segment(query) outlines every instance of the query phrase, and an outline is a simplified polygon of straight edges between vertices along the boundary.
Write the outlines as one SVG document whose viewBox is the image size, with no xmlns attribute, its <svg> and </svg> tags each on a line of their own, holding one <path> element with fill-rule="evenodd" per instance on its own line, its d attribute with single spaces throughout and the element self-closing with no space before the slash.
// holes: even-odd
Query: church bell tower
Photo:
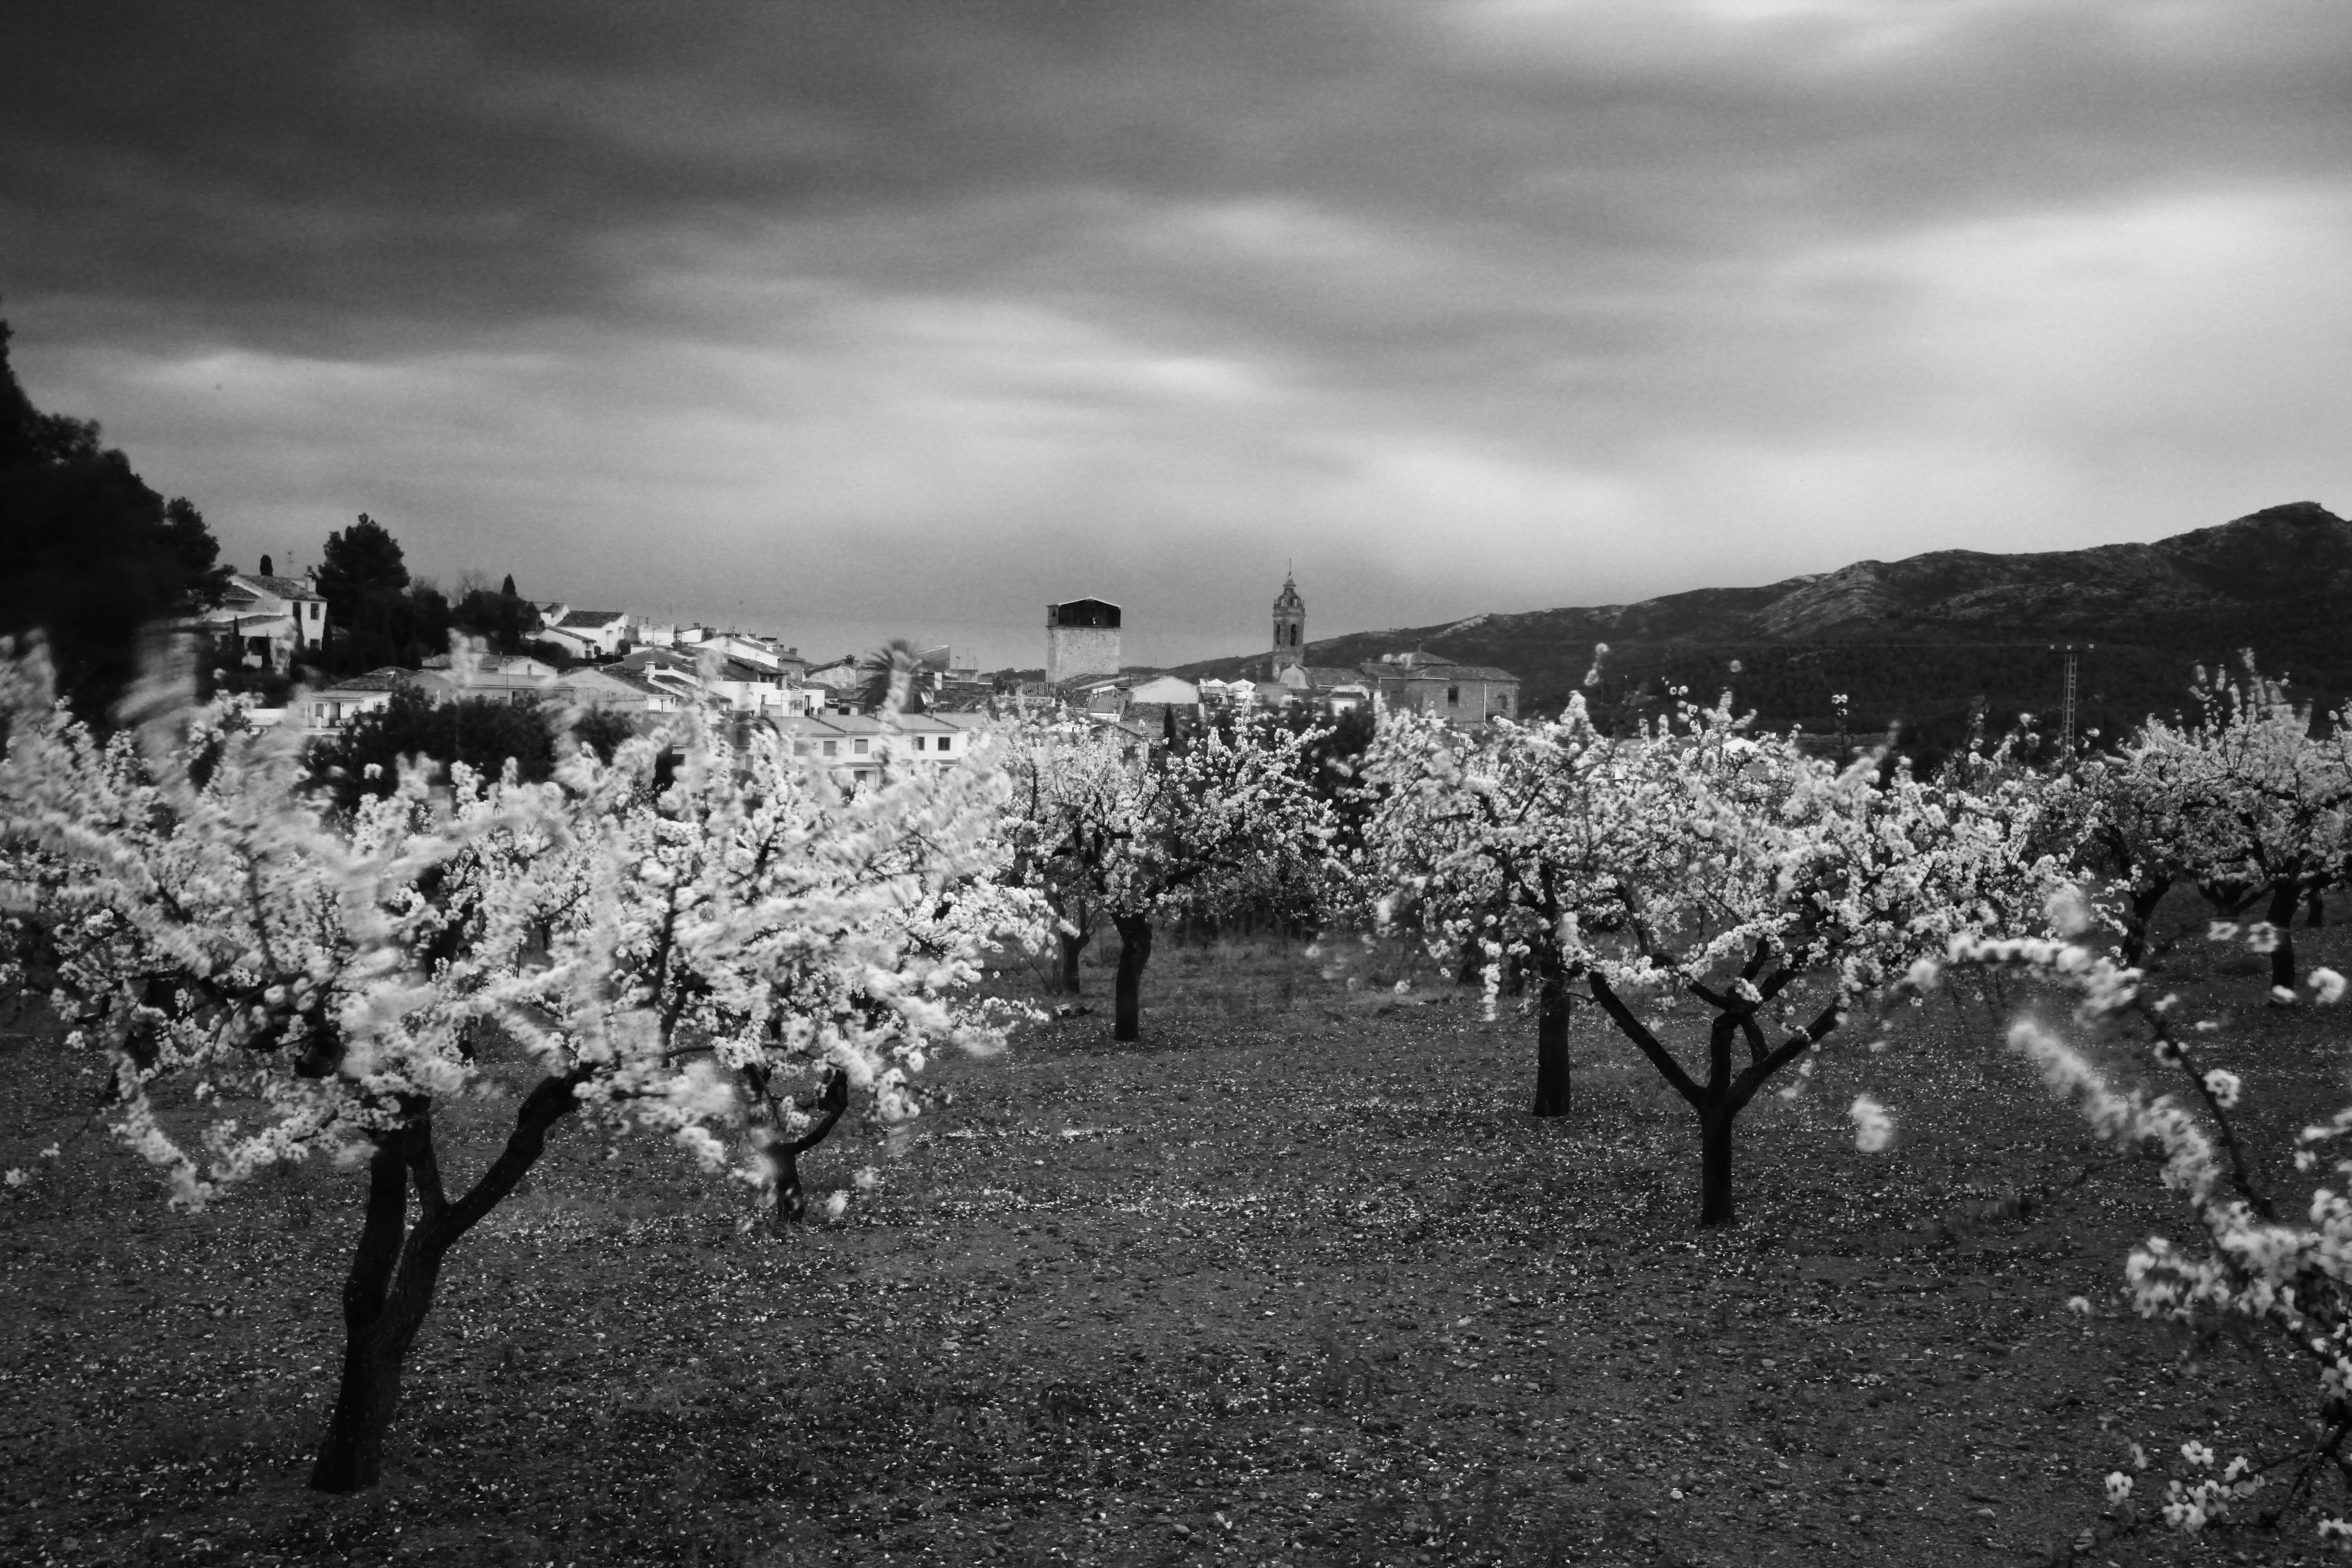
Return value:
<svg viewBox="0 0 2352 1568">
<path fill-rule="evenodd" d="M 1277 674 L 1285 668 L 1304 664 L 1306 605 L 1297 588 L 1294 578 L 1286 573 L 1282 591 L 1273 605 L 1273 654 L 1270 668 Z"/>
</svg>

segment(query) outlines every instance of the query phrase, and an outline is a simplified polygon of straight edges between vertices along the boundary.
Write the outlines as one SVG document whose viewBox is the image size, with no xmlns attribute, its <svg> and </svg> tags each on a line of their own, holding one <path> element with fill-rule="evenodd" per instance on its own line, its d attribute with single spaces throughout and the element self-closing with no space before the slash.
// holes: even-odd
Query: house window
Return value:
<svg viewBox="0 0 2352 1568">
<path fill-rule="evenodd" d="M 827 739 L 823 743 L 824 755 L 829 757 L 837 755 L 837 741 Z"/>
<path fill-rule="evenodd" d="M 1446 701 L 1449 706 L 1455 706 L 1459 704 L 1461 689 L 1457 684 L 1448 687 Z"/>
<path fill-rule="evenodd" d="M 865 739 L 858 739 L 854 742 L 855 754 L 863 756 L 869 753 L 869 742 Z"/>
<path fill-rule="evenodd" d="M 943 752 L 950 751 L 951 737 L 948 736 L 941 736 L 937 739 L 936 749 Z"/>
<path fill-rule="evenodd" d="M 926 742 L 924 736 L 917 735 L 912 738 L 912 745 L 914 750 L 919 752 L 925 749 Z"/>
</svg>

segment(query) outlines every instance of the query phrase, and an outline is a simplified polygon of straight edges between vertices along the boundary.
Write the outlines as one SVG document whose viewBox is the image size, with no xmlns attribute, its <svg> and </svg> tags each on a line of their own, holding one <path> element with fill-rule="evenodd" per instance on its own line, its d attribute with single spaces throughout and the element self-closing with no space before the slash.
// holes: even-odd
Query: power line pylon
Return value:
<svg viewBox="0 0 2352 1568">
<path fill-rule="evenodd" d="M 2074 752 L 2078 682 L 2077 645 L 2058 645 L 2063 653 L 2061 725 L 2061 755 L 2071 763 Z M 2096 644 L 2084 644 L 2080 648 L 2095 647 Z"/>
</svg>

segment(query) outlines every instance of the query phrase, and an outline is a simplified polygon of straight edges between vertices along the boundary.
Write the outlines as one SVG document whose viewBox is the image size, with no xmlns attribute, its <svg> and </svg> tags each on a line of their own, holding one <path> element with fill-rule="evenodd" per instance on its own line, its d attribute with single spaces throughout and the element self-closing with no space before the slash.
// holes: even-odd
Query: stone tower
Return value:
<svg viewBox="0 0 2352 1568">
<path fill-rule="evenodd" d="M 1273 654 L 1271 668 L 1276 674 L 1285 668 L 1304 663 L 1306 607 L 1292 576 L 1286 574 L 1283 589 L 1272 606 Z"/>
<path fill-rule="evenodd" d="M 1121 612 L 1118 605 L 1098 599 L 1086 598 L 1046 606 L 1045 679 L 1053 684 L 1089 675 L 1118 674 L 1121 667 L 1120 632 Z"/>
</svg>

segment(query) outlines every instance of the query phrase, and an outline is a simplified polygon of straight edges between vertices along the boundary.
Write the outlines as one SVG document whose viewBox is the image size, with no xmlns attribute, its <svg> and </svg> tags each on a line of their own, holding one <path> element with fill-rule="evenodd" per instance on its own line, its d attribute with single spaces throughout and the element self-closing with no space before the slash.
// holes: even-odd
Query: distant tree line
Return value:
<svg viewBox="0 0 2352 1568">
<path fill-rule="evenodd" d="M 1554 714 L 1576 693 L 1598 729 L 1620 735 L 1673 711 L 1680 695 L 1706 703 L 1728 690 L 1736 711 L 1755 711 L 1759 727 L 1874 743 L 1893 734 L 1896 749 L 1927 772 L 1967 746 L 1973 736 L 2032 732 L 2025 753 L 2054 761 L 2061 718 L 2064 654 L 2058 644 L 2009 643 L 1611 644 L 1605 655 L 1573 649 L 1570 672 L 1558 655 L 1514 669 L 1523 679 L 1523 712 Z M 2181 647 L 2103 642 L 2077 651 L 2076 742 L 2113 743 L 2152 716 L 2169 719 L 2195 710 L 2200 657 Z M 2352 640 L 2341 650 L 2302 645 L 2289 691 L 2324 712 L 2352 692 Z M 2200 661 L 2208 671 L 2229 668 L 2251 639 L 2216 643 Z"/>
<path fill-rule="evenodd" d="M 19 383 L 8 357 L 9 326 L 0 320 L 0 635 L 47 632 L 61 694 L 86 714 L 110 710 L 136 671 L 140 634 L 152 623 L 194 613 L 218 602 L 228 574 L 217 560 L 218 547 L 197 508 L 185 498 L 164 499 L 141 479 L 121 451 L 105 446 L 97 422 L 37 411 Z"/>
<path fill-rule="evenodd" d="M 461 579 L 455 601 L 430 579 L 411 578 L 400 543 L 383 525 L 362 512 L 351 527 L 329 533 L 322 550 L 317 586 L 327 601 L 332 637 L 329 662 L 332 673 L 349 674 L 390 665 L 417 668 L 425 658 L 447 651 L 452 632 L 481 639 L 494 654 L 519 655 L 529 647 L 560 665 L 569 661 L 560 649 L 530 641 L 541 626 L 537 608 L 519 595 L 511 574 L 496 591 L 474 578 Z"/>
<path fill-rule="evenodd" d="M 37 409 L 9 359 L 10 328 L 0 319 L 0 635 L 45 634 L 60 690 L 79 714 L 104 722 L 138 668 L 140 638 L 147 629 L 200 614 L 221 604 L 232 573 L 198 507 L 184 497 L 166 500 L 143 481 L 121 450 L 105 446 L 97 422 Z M 383 525 L 363 513 L 348 528 L 329 532 L 320 553 L 317 584 L 329 605 L 330 632 L 323 656 L 303 655 L 295 669 L 248 670 L 235 652 L 198 670 L 207 693 L 215 674 L 226 687 L 279 701 L 295 679 L 344 676 L 390 665 L 413 668 L 448 647 L 452 632 L 480 638 L 495 653 L 532 652 L 560 666 L 570 662 L 562 648 L 533 641 L 541 619 L 509 574 L 495 590 L 481 579 L 461 579 L 455 598 L 428 580 L 412 577 L 398 542 Z"/>
</svg>

